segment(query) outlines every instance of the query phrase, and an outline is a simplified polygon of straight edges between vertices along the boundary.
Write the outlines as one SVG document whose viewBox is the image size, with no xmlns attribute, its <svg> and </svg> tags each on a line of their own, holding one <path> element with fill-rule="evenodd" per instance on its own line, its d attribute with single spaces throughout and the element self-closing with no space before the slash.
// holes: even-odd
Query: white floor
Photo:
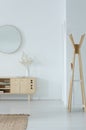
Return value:
<svg viewBox="0 0 86 130">
<path fill-rule="evenodd" d="M 25 114 L 29 114 L 30 112 L 30 117 L 29 117 L 27 130 L 86 130 L 86 113 L 81 110 L 78 109 L 74 111 L 74 109 L 70 114 L 67 110 L 63 105 L 62 102 L 58 101 L 31 101 L 30 103 L 27 101 L 0 101 L 0 113 L 7 114 L 13 113 L 18 114 L 16 113 Z"/>
</svg>

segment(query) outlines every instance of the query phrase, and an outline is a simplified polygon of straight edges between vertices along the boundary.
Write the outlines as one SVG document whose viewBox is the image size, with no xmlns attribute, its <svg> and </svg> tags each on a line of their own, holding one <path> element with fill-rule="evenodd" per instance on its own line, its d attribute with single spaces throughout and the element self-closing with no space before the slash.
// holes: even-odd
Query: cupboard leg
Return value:
<svg viewBox="0 0 86 130">
<path fill-rule="evenodd" d="M 30 99 L 30 95 L 28 95 L 28 101 L 32 100 Z"/>
</svg>

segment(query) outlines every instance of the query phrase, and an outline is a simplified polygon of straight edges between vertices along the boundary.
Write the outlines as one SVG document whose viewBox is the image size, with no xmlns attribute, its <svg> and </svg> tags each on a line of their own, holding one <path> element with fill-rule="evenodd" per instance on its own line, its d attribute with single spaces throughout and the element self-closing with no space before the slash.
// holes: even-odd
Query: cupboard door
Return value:
<svg viewBox="0 0 86 130">
<path fill-rule="evenodd" d="M 20 87 L 21 85 L 20 90 L 21 94 L 28 94 L 29 92 L 29 82 L 28 78 L 23 78 L 21 79 L 21 83 Z"/>
<path fill-rule="evenodd" d="M 16 78 L 11 78 L 10 80 L 11 92 L 11 93 L 16 94 L 20 93 L 20 79 Z"/>
</svg>

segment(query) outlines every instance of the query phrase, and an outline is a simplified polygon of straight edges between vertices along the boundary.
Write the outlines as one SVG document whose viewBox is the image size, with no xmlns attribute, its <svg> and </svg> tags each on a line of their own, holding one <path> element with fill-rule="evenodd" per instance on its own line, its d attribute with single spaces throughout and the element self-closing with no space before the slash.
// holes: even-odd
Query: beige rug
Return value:
<svg viewBox="0 0 86 130">
<path fill-rule="evenodd" d="M 20 115 L 16 114 L 13 114 L 9 115 L 11 114 L 5 115 L 0 114 L 0 130 L 26 130 L 28 121 L 28 116 L 30 115 L 18 114 Z"/>
</svg>

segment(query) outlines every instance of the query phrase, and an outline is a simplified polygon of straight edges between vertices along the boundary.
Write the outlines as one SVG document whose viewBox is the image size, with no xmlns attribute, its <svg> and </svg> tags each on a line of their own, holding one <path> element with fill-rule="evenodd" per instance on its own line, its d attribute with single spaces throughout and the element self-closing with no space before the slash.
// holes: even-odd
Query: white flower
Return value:
<svg viewBox="0 0 86 130">
<path fill-rule="evenodd" d="M 26 65 L 31 65 L 33 61 L 31 57 L 27 57 L 29 56 L 24 52 L 23 51 L 22 56 L 20 62 L 21 64 Z"/>
</svg>

